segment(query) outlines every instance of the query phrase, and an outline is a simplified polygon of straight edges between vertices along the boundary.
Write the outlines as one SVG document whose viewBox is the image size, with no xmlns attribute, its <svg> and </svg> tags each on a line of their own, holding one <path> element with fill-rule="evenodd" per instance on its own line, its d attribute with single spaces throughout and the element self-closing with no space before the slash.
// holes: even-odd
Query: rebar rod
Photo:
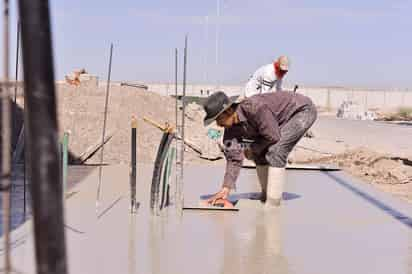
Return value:
<svg viewBox="0 0 412 274">
<path fill-rule="evenodd" d="M 62 196 L 62 183 L 56 102 L 50 20 L 49 5 L 48 0 L 19 0 L 19 7 L 21 24 L 25 98 L 27 123 L 25 127 L 25 135 L 29 135 L 28 142 L 24 144 L 29 153 L 28 171 L 31 185 L 36 262 L 37 273 L 44 274 L 59 273 L 63 274 L 67 273 L 66 251 L 64 223 L 64 213 Z"/>
<path fill-rule="evenodd" d="M 110 49 L 109 64 L 108 71 L 108 75 L 106 91 L 105 105 L 104 112 L 103 130 L 102 135 L 102 145 L 100 157 L 99 176 L 99 177 L 96 202 L 96 211 L 98 210 L 100 199 L 102 184 L 102 169 L 104 153 L 104 145 L 106 130 L 107 115 L 108 109 L 109 94 L 110 88 L 111 74 L 112 64 L 113 44 L 111 44 Z"/>
<path fill-rule="evenodd" d="M 178 50 L 179 49 L 175 48 L 175 119 L 176 123 L 175 124 L 177 128 L 178 122 Z"/>
<path fill-rule="evenodd" d="M 20 23 L 19 19 L 17 25 L 16 43 L 16 47 L 15 68 L 15 86 L 14 91 L 13 106 L 12 125 L 13 125 L 12 140 L 13 144 L 17 145 L 17 141 L 18 135 L 17 137 L 18 132 L 16 115 L 17 111 L 17 96 L 18 82 L 19 62 L 20 42 Z"/>
<path fill-rule="evenodd" d="M 137 209 L 136 195 L 137 173 L 137 119 L 134 117 L 132 117 L 131 126 L 131 162 L 130 185 L 131 197 L 130 195 L 131 203 L 131 213 L 136 213 Z"/>
<path fill-rule="evenodd" d="M 178 50 L 179 49 L 175 48 L 175 71 L 174 69 L 175 75 L 175 121 L 176 129 L 178 134 L 180 133 L 179 130 L 180 130 L 178 120 Z M 175 186 L 174 199 L 177 199 L 179 196 L 180 174 L 180 169 L 178 159 L 179 161 L 179 157 L 178 153 L 176 153 L 175 158 Z M 178 147 L 179 143 L 178 139 L 176 139 L 175 142 L 176 151 L 179 151 Z"/>
<path fill-rule="evenodd" d="M 68 160 L 69 138 L 69 132 L 64 132 L 62 143 L 62 172 L 63 192 L 63 196 L 62 194 L 63 202 L 64 202 L 66 198 L 67 189 L 68 169 Z"/>
<path fill-rule="evenodd" d="M 182 127 L 181 131 L 182 143 L 181 152 L 181 180 L 180 184 L 181 184 L 180 188 L 181 194 L 180 200 L 182 208 L 183 208 L 184 204 L 184 199 L 183 195 L 184 191 L 184 156 L 185 146 L 184 142 L 185 138 L 185 107 L 186 88 L 187 62 L 187 51 L 188 35 L 186 35 L 185 38 L 184 57 L 183 76 L 183 80 L 182 103 Z"/>
</svg>

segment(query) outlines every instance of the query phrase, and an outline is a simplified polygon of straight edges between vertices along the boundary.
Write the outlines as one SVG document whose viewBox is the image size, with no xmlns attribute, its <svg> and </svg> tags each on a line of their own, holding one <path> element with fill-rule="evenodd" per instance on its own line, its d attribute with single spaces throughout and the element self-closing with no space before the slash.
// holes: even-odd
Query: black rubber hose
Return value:
<svg viewBox="0 0 412 274">
<path fill-rule="evenodd" d="M 150 206 L 153 214 L 155 211 L 155 206 L 159 199 L 160 185 L 162 177 L 164 162 L 167 156 L 170 145 L 173 139 L 174 135 L 170 133 L 164 133 L 161 140 L 157 153 L 156 159 L 154 165 L 151 188 Z"/>
<path fill-rule="evenodd" d="M 167 181 L 166 179 L 167 175 L 167 171 L 168 167 L 169 157 L 167 157 L 171 154 L 168 154 L 165 159 L 162 168 L 162 172 L 163 176 L 161 176 L 160 180 L 161 186 L 161 190 L 160 205 L 160 209 L 163 209 L 164 205 L 165 207 L 165 202 L 167 193 L 166 188 L 167 190 Z"/>
</svg>

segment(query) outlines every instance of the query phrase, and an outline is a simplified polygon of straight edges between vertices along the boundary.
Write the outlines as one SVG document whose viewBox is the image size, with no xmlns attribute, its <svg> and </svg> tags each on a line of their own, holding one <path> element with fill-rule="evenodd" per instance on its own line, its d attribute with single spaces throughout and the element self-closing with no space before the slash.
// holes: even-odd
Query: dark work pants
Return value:
<svg viewBox="0 0 412 274">
<path fill-rule="evenodd" d="M 294 147 L 314 123 L 317 117 L 317 111 L 315 105 L 304 106 L 304 107 L 293 115 L 285 125 L 281 129 L 281 137 L 279 141 L 275 144 L 270 146 L 265 156 L 266 161 L 270 166 L 275 167 L 281 168 L 286 166 L 289 153 L 293 150 Z"/>
</svg>

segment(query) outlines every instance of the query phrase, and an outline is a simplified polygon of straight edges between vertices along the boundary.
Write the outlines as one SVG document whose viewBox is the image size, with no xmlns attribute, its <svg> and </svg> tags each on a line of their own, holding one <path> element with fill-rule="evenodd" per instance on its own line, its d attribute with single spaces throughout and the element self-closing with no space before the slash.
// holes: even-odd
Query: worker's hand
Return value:
<svg viewBox="0 0 412 274">
<path fill-rule="evenodd" d="M 214 205 L 221 200 L 227 200 L 228 197 L 230 193 L 230 189 L 226 187 L 223 187 L 221 190 L 206 201 L 208 205 Z"/>
<path fill-rule="evenodd" d="M 245 148 L 244 150 L 244 154 L 247 159 L 252 160 L 253 160 L 253 153 L 251 149 L 249 148 Z"/>
</svg>

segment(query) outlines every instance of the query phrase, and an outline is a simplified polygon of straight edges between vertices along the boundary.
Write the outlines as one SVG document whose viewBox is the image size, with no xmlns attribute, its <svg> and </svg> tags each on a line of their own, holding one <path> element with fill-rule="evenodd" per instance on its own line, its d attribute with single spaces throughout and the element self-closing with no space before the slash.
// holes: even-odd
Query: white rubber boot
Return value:
<svg viewBox="0 0 412 274">
<path fill-rule="evenodd" d="M 265 202 L 266 207 L 275 207 L 280 206 L 281 203 L 283 190 L 286 178 L 286 172 L 285 168 L 268 167 L 268 176 L 267 195 L 266 204 Z"/>
<path fill-rule="evenodd" d="M 264 202 L 266 201 L 267 186 L 268 178 L 268 166 L 266 165 L 256 165 L 257 176 L 260 184 L 262 193 L 261 197 L 261 201 Z"/>
</svg>

